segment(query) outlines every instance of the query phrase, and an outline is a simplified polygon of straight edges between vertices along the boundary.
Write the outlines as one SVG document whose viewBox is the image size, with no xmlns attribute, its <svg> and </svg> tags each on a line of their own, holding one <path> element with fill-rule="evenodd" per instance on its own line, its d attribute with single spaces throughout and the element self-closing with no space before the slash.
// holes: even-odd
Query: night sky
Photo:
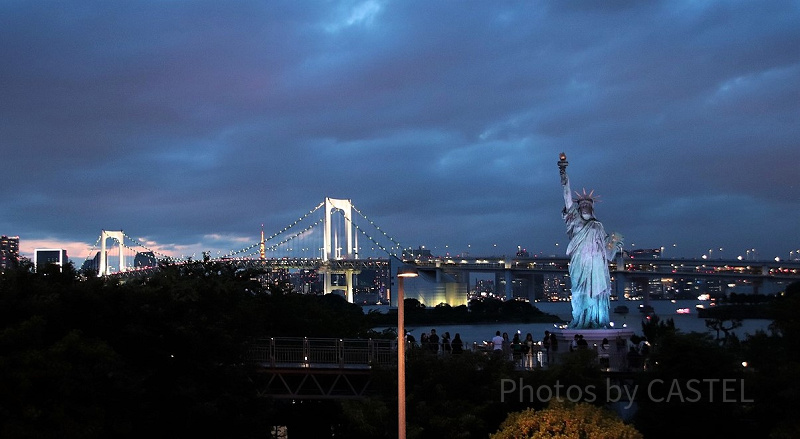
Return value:
<svg viewBox="0 0 800 439">
<path fill-rule="evenodd" d="M 62 247 L 80 264 L 103 230 L 122 230 L 163 253 L 178 255 L 232 250 L 258 241 L 262 223 L 267 234 L 288 225 L 328 197 L 345 198 L 403 245 L 476 254 L 513 254 L 520 245 L 534 254 L 562 254 L 567 240 L 561 214 L 563 202 L 557 164 L 559 152 L 567 153 L 573 190 L 592 189 L 601 196 L 595 211 L 607 230 L 625 235 L 625 249 L 666 247 L 665 256 L 730 258 L 755 248 L 760 258 L 786 257 L 800 248 L 800 7 L 799 1 L 282 1 L 52 1 L 0 0 L 0 143 L 3 167 L 0 200 L 0 234 L 19 235 L 22 254 L 30 256 L 37 247 Z"/>
</svg>

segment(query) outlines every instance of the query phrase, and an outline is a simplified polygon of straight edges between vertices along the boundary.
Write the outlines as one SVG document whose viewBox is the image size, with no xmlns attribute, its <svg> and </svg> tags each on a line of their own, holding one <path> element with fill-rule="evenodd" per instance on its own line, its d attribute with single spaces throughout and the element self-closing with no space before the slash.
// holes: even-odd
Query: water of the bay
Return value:
<svg viewBox="0 0 800 439">
<path fill-rule="evenodd" d="M 517 331 L 524 340 L 527 333 L 531 333 L 535 341 L 541 340 L 545 330 L 551 330 L 559 325 L 551 323 L 499 323 L 421 326 L 407 325 L 407 329 L 418 341 L 421 333 L 435 329 L 440 336 L 448 331 L 452 339 L 458 332 L 466 345 L 479 344 L 491 340 L 497 331 L 508 333 L 511 338 Z M 696 305 L 710 306 L 710 302 L 693 300 L 651 300 L 650 304 L 655 314 L 662 320 L 673 319 L 676 329 L 684 333 L 695 332 L 708 333 L 716 337 L 716 332 L 706 328 L 705 319 L 698 318 Z M 635 334 L 642 335 L 642 322 L 645 316 L 639 310 L 640 301 L 611 302 L 612 311 L 616 305 L 626 305 L 629 309 L 629 313 L 625 314 L 612 313 L 611 318 L 615 328 L 625 328 L 633 330 Z M 571 318 L 571 302 L 538 302 L 533 305 L 545 313 L 559 316 L 566 324 Z M 761 319 L 744 319 L 741 326 L 733 331 L 741 340 L 748 334 L 753 334 L 758 330 L 767 331 L 771 320 Z M 389 308 L 385 306 L 371 307 L 364 306 L 364 312 L 374 309 L 384 312 Z M 689 313 L 678 313 L 678 309 L 688 309 Z"/>
</svg>

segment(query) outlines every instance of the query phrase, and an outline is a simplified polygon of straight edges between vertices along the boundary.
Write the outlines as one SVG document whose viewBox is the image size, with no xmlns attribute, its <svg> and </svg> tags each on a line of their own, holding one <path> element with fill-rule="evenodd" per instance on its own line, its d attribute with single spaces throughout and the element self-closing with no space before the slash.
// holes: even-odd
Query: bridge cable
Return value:
<svg viewBox="0 0 800 439">
<path fill-rule="evenodd" d="M 93 246 L 89 249 L 89 252 L 83 263 L 85 265 L 90 259 L 93 252 L 96 251 L 97 247 L 100 243 L 102 238 L 102 234 L 100 235 L 99 235 L 97 240 Z"/>
<path fill-rule="evenodd" d="M 314 208 L 301 217 L 299 218 L 289 225 L 265 239 L 265 242 L 270 240 L 289 230 L 321 208 L 325 204 L 324 201 L 318 205 Z M 249 246 L 244 248 L 237 251 L 232 251 L 229 253 L 218 258 L 223 259 L 232 257 L 235 255 L 243 253 L 255 248 L 260 245 L 260 241 Z"/>
<path fill-rule="evenodd" d="M 374 222 L 368 218 L 357 208 L 351 203 L 351 207 L 374 227 L 393 243 L 398 247 L 396 248 L 403 249 L 402 245 L 392 237 L 385 232 Z"/>
<path fill-rule="evenodd" d="M 351 224 L 381 250 L 386 253 L 390 256 L 400 261 L 404 260 L 399 256 L 388 249 L 382 244 L 380 243 L 370 235 L 357 224 L 351 221 L 350 220 Z M 375 224 L 368 219 L 359 211 L 354 207 L 352 208 L 368 221 L 385 236 L 390 239 L 393 243 L 397 244 L 398 248 L 402 250 L 402 246 L 396 241 L 390 237 L 386 233 L 381 231 Z"/>
</svg>

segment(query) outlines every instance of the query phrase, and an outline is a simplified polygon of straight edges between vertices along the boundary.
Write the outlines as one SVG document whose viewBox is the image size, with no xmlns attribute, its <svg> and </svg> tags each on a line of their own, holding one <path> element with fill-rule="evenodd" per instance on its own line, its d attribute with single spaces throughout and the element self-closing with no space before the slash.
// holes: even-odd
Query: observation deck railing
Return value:
<svg viewBox="0 0 800 439">
<path fill-rule="evenodd" d="M 270 368 L 357 368 L 369 369 L 375 366 L 385 366 L 396 365 L 397 357 L 396 345 L 395 340 L 371 339 L 313 338 L 303 337 L 272 337 L 274 338 L 254 340 L 248 350 L 246 361 Z"/>
</svg>

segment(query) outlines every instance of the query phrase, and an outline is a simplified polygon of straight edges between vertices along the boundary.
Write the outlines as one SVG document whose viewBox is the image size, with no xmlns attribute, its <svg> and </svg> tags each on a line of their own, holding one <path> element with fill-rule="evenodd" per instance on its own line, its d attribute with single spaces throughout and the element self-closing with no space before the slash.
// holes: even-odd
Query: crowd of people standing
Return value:
<svg viewBox="0 0 800 439">
<path fill-rule="evenodd" d="M 518 331 L 511 338 L 507 332 L 497 331 L 490 341 L 472 346 L 466 346 L 459 333 L 455 333 L 452 339 L 449 332 L 444 332 L 440 337 L 435 328 L 420 334 L 419 344 L 410 331 L 405 335 L 408 348 L 443 356 L 461 354 L 466 350 L 473 350 L 487 353 L 512 362 L 519 368 L 528 370 L 538 368 L 547 367 L 555 362 L 559 352 L 558 339 L 555 333 L 545 330 L 541 339 L 537 339 L 529 332 L 522 338 L 522 333 Z M 613 347 L 606 337 L 596 347 L 600 367 L 611 368 L 612 349 L 621 350 L 623 359 L 627 341 L 618 337 Z M 643 338 L 638 345 L 631 345 L 627 358 L 627 370 L 641 370 L 648 356 L 650 344 Z M 570 351 L 589 349 L 589 345 L 581 334 L 576 334 L 564 349 Z"/>
<path fill-rule="evenodd" d="M 493 355 L 515 362 L 518 367 L 529 369 L 547 366 L 552 356 L 552 352 L 558 350 L 558 342 L 556 335 L 546 330 L 541 340 L 534 339 L 532 333 L 527 333 L 523 340 L 519 331 L 510 339 L 508 333 L 497 331 L 488 346 L 480 346 L 482 350 L 491 351 Z M 435 328 L 420 334 L 419 344 L 410 331 L 406 335 L 406 341 L 410 349 L 417 349 L 437 355 L 457 355 L 463 353 L 465 349 L 470 349 L 464 343 L 458 332 L 451 338 L 449 331 L 439 336 Z"/>
<path fill-rule="evenodd" d="M 522 340 L 520 332 L 515 333 L 513 338 L 509 339 L 508 333 L 497 331 L 486 349 L 491 349 L 492 355 L 512 361 L 519 367 L 527 369 L 531 369 L 539 367 L 546 367 L 550 362 L 554 351 L 558 350 L 558 341 L 554 333 L 546 330 L 541 340 L 534 339 L 532 333 L 527 333 Z"/>
<path fill-rule="evenodd" d="M 464 352 L 464 343 L 461 338 L 459 333 L 456 333 L 452 340 L 449 332 L 445 332 L 441 337 L 437 334 L 436 329 L 431 329 L 430 332 L 423 332 L 420 336 L 419 346 L 410 331 L 406 336 L 406 341 L 411 348 L 417 348 L 437 354 L 445 355 L 460 354 Z"/>
<path fill-rule="evenodd" d="M 550 363 L 552 356 L 552 352 L 557 349 L 558 341 L 554 333 L 546 330 L 541 340 L 534 339 L 532 333 L 527 333 L 524 339 L 521 339 L 521 333 L 517 332 L 514 336 L 509 344 L 511 353 L 510 358 L 517 366 L 527 369 L 531 369 L 539 367 L 545 367 Z M 509 348 L 507 347 L 503 354 L 508 358 L 508 352 Z"/>
</svg>

